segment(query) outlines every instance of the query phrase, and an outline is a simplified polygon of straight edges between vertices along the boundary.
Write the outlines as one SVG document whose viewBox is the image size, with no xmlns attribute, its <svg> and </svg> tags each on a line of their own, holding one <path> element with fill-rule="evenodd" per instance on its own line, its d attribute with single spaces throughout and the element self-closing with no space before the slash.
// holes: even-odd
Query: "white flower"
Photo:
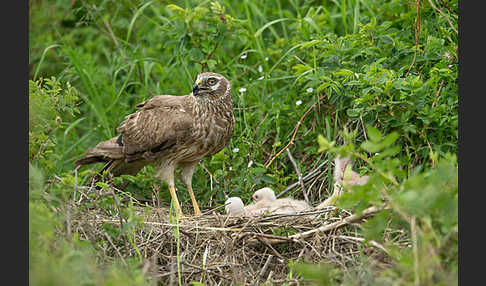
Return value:
<svg viewBox="0 0 486 286">
<path fill-rule="evenodd" d="M 298 106 L 302 104 L 302 100 L 297 100 L 295 104 Z"/>
<path fill-rule="evenodd" d="M 244 60 L 245 59 L 247 58 L 247 53 L 243 53 L 240 58 Z"/>
<path fill-rule="evenodd" d="M 263 72 L 263 67 L 264 66 L 260 65 L 258 67 L 258 72 L 261 73 Z"/>
<path fill-rule="evenodd" d="M 231 151 L 233 151 L 233 153 L 238 153 L 239 152 L 239 148 L 235 148 Z"/>
<path fill-rule="evenodd" d="M 247 168 L 250 168 L 253 164 L 254 163 L 253 160 L 250 160 L 247 166 Z"/>
<path fill-rule="evenodd" d="M 232 167 L 230 165 L 229 170 L 230 171 L 232 171 Z"/>
<path fill-rule="evenodd" d="M 270 59 L 267 57 L 265 57 L 265 61 L 268 61 Z"/>
<path fill-rule="evenodd" d="M 257 79 L 257 80 L 261 80 L 264 79 L 264 76 L 262 76 Z"/>
<path fill-rule="evenodd" d="M 245 93 L 247 90 L 247 89 L 243 87 L 239 89 L 240 94 L 241 93 Z"/>
<path fill-rule="evenodd" d="M 311 87 L 310 87 L 306 89 L 307 94 L 308 93 L 311 93 L 315 90 Z"/>
</svg>

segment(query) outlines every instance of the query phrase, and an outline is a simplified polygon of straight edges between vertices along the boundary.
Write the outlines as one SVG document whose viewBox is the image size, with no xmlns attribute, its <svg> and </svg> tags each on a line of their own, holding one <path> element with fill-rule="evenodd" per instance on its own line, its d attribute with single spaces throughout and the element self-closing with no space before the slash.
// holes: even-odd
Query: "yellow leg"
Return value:
<svg viewBox="0 0 486 286">
<path fill-rule="evenodd" d="M 190 195 L 190 196 L 193 206 L 194 211 L 194 215 L 197 216 L 201 214 L 201 213 L 196 200 L 192 189 L 192 186 L 188 185 L 187 184 L 187 189 Z"/>
<path fill-rule="evenodd" d="M 169 186 L 169 190 L 173 201 L 175 206 L 175 208 L 179 217 L 182 217 L 183 215 L 182 211 L 179 204 L 175 190 L 175 187 L 173 186 Z"/>
</svg>

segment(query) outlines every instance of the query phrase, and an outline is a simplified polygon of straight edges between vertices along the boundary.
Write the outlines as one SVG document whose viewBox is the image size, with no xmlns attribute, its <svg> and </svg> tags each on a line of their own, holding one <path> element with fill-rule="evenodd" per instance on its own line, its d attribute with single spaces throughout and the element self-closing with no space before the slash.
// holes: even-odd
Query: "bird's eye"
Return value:
<svg viewBox="0 0 486 286">
<path fill-rule="evenodd" d="M 217 80 L 215 78 L 212 78 L 208 79 L 208 84 L 211 85 L 211 86 L 216 84 Z"/>
<path fill-rule="evenodd" d="M 258 196 L 256 195 L 253 197 L 256 199 L 258 199 Z"/>
</svg>

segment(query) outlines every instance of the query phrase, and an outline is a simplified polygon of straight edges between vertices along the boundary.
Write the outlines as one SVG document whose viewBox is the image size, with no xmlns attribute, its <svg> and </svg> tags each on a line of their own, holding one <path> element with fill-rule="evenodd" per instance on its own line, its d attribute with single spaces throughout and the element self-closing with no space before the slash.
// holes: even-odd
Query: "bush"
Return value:
<svg viewBox="0 0 486 286">
<path fill-rule="evenodd" d="M 83 184 L 100 167 L 95 165 L 73 174 L 73 161 L 98 142 L 116 135 L 116 127 L 137 103 L 159 94 L 186 94 L 190 92 L 194 76 L 203 69 L 223 73 L 232 83 L 236 122 L 235 133 L 229 145 L 219 153 L 202 161 L 211 176 L 202 168 L 197 168 L 193 183 L 197 199 L 204 208 L 222 204 L 227 196 L 239 196 L 247 202 L 256 188 L 270 186 L 278 192 L 297 180 L 294 167 L 283 151 L 288 147 L 302 173 L 306 174 L 327 159 L 327 174 L 322 180 L 332 186 L 332 160 L 336 154 L 349 154 L 357 159 L 356 166 L 360 172 L 371 176 L 370 183 L 345 194 L 339 202 L 341 207 L 360 211 L 371 204 L 381 206 L 386 202 L 390 209 L 364 223 L 362 233 L 366 238 L 387 244 L 395 264 L 386 271 L 361 268 L 351 276 L 333 268 L 323 280 L 349 284 L 364 271 L 369 284 L 415 283 L 417 278 L 422 285 L 448 283 L 457 284 L 457 167 L 456 158 L 458 137 L 457 52 L 457 0 L 431 1 L 366 0 L 286 1 L 172 1 L 168 4 L 157 1 L 84 1 L 32 1 L 30 8 L 29 155 L 32 179 L 31 210 L 47 221 L 56 221 L 55 229 L 63 229 L 59 212 L 72 195 L 75 185 Z M 131 180 L 127 189 L 149 197 L 152 191 L 154 167 L 147 167 Z M 51 260 L 60 259 L 78 246 L 68 238 L 68 246 L 50 246 L 60 250 Z M 328 196 L 329 190 L 321 193 L 317 186 L 310 189 L 310 197 L 314 202 Z M 398 242 L 411 242 L 412 220 L 416 243 L 411 248 L 397 247 Z M 101 203 L 108 211 L 115 208 L 107 197 Z M 289 195 L 301 199 L 303 193 L 296 187 Z M 90 279 L 98 281 L 96 270 L 88 269 Z M 181 204 L 189 203 L 189 196 L 181 192 Z M 32 239 L 40 241 L 45 230 L 39 230 Z M 164 201 L 171 200 L 167 192 L 162 192 Z M 140 276 L 130 271 L 127 280 Z M 84 254 L 75 260 L 93 259 Z M 365 268 L 366 261 L 355 262 Z"/>
</svg>

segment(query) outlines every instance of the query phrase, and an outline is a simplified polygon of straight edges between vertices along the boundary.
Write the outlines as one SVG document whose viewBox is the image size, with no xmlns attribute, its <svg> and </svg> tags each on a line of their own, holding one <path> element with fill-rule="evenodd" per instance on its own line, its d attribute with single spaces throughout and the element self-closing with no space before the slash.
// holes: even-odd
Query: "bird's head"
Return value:
<svg viewBox="0 0 486 286">
<path fill-rule="evenodd" d="M 255 192 L 252 197 L 255 203 L 263 200 L 272 201 L 276 200 L 276 197 L 274 191 L 270 188 L 266 187 L 261 189 L 260 189 Z"/>
<path fill-rule="evenodd" d="M 201 98 L 206 98 L 211 100 L 215 100 L 220 99 L 227 96 L 231 94 L 231 86 L 229 81 L 223 76 L 219 74 L 210 72 L 206 72 L 197 75 L 194 83 L 192 92 L 194 96 Z"/>
<path fill-rule="evenodd" d="M 238 214 L 244 212 L 244 205 L 242 200 L 238 197 L 231 197 L 227 199 L 225 203 L 225 210 L 227 214 Z"/>
</svg>

